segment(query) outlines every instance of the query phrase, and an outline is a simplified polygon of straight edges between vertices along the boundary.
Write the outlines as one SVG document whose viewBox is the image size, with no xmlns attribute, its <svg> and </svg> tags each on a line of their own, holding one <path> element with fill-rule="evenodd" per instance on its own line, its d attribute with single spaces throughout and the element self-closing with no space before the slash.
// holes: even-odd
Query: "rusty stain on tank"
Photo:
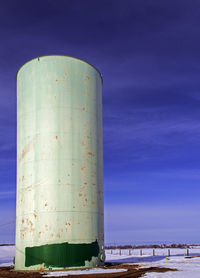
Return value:
<svg viewBox="0 0 200 278">
<path fill-rule="evenodd" d="M 83 146 L 87 145 L 85 144 L 82 140 L 80 144 Z"/>
<path fill-rule="evenodd" d="M 93 156 L 95 155 L 91 152 L 88 152 L 88 155 Z"/>
<path fill-rule="evenodd" d="M 24 234 L 22 232 L 20 235 L 21 240 L 22 239 L 24 239 Z"/>
<path fill-rule="evenodd" d="M 21 159 L 25 159 L 24 158 L 29 151 L 30 153 L 31 148 L 33 144 L 32 141 L 31 142 L 30 141 L 22 151 L 21 156 L 20 154 L 18 162 L 19 163 L 23 160 Z"/>
</svg>

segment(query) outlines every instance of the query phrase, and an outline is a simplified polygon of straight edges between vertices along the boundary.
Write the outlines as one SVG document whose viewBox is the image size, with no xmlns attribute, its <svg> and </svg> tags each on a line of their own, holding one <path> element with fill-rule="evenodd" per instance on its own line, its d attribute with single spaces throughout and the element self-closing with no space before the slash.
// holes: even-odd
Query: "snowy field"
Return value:
<svg viewBox="0 0 200 278">
<path fill-rule="evenodd" d="M 94 268 L 92 269 L 81 270 L 65 271 L 56 271 L 44 274 L 43 277 L 61 277 L 66 276 L 64 277 L 71 275 L 80 275 L 97 274 L 106 274 L 122 272 L 127 271 L 127 269 L 108 269 Z"/>
<path fill-rule="evenodd" d="M 142 268 L 153 267 L 158 267 L 173 268 L 179 270 L 175 272 L 156 273 L 150 272 L 141 277 L 150 278 L 200 278 L 200 257 L 194 257 L 196 256 L 200 256 L 200 247 L 192 249 L 189 249 L 189 256 L 193 258 L 186 258 L 187 250 L 185 249 L 170 249 L 171 256 L 166 260 L 168 253 L 168 249 L 155 249 L 155 256 L 153 256 L 153 249 L 142 249 L 143 254 L 141 257 L 139 249 L 131 250 L 131 256 L 128 250 L 121 250 L 121 255 L 120 255 L 120 250 L 113 250 L 111 255 L 111 250 L 106 250 L 106 260 L 110 262 L 116 262 L 132 264 L 139 264 Z"/>
<path fill-rule="evenodd" d="M 200 255 L 200 246 L 199 248 L 189 249 L 189 255 L 193 258 L 186 258 L 187 249 L 170 249 L 171 256 L 166 260 L 168 253 L 168 249 L 155 249 L 155 256 L 153 256 L 153 249 L 142 249 L 143 256 L 141 256 L 140 249 L 128 250 L 112 250 L 113 255 L 110 250 L 106 250 L 106 261 L 109 262 L 127 264 L 139 264 L 141 268 L 156 267 L 175 268 L 179 270 L 176 272 L 154 273 L 147 273 L 142 277 L 149 278 L 191 278 L 200 278 L 200 257 L 195 257 Z M 95 273 L 98 274 L 122 271 L 127 271 L 124 269 L 102 269 L 99 268 L 95 269 L 91 269 L 79 271 L 78 270 L 74 270 L 67 273 L 63 271 L 58 273 L 47 273 L 43 275 L 43 277 L 64 276 L 70 275 L 91 274 Z M 14 246 L 0 246 L 0 267 L 5 266 L 13 265 L 14 251 Z"/>
</svg>

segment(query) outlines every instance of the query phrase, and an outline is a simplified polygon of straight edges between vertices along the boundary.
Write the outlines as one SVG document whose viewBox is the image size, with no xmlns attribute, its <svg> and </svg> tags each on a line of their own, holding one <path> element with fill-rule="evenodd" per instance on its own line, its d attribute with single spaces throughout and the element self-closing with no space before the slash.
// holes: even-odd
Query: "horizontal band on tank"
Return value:
<svg viewBox="0 0 200 278">
<path fill-rule="evenodd" d="M 55 107 L 54 108 L 58 109 L 62 109 L 61 108 L 65 110 L 68 109 L 80 111 L 83 113 L 87 113 L 92 115 L 96 115 L 96 113 L 94 112 L 89 112 L 82 109 L 80 107 L 76 108 L 72 108 L 72 106 L 54 106 Z M 35 112 L 43 110 L 49 110 L 49 107 L 40 107 L 42 108 L 26 111 L 28 112 L 20 112 L 20 116 L 18 111 L 18 118 L 22 118 L 24 115 L 25 114 L 35 113 Z M 52 107 L 50 108 L 53 108 L 53 105 Z"/>
<path fill-rule="evenodd" d="M 33 183 L 33 185 L 25 186 L 21 186 L 20 189 L 17 189 L 17 192 L 21 192 L 25 190 L 30 190 L 28 189 L 42 186 L 58 186 L 56 185 L 63 186 L 73 186 L 78 187 L 87 186 L 85 185 L 90 186 L 90 185 L 94 186 L 95 185 L 90 182 L 87 182 L 87 184 L 72 184 L 74 183 L 67 184 L 57 183 L 49 184 L 48 182 L 45 184 L 37 184 L 36 182 L 35 186 Z M 94 184 L 97 185 L 102 186 L 103 183 L 96 183 L 98 184 Z"/>
<path fill-rule="evenodd" d="M 89 243 L 96 240 L 100 242 L 104 240 L 104 238 L 99 236 L 97 239 L 97 237 L 93 237 L 92 239 L 92 237 L 88 239 L 89 238 L 83 239 L 79 239 L 68 241 L 70 243 L 75 243 L 73 244 L 80 243 Z M 26 244 L 29 245 L 37 246 L 38 242 L 39 241 L 25 241 Z M 55 242 L 55 240 L 50 240 L 46 241 L 42 241 L 43 244 L 54 244 Z M 22 253 L 24 253 L 23 251 L 18 249 L 19 248 L 14 247 L 17 248 L 15 249 Z M 40 241 L 39 243 L 41 243 Z"/>
<path fill-rule="evenodd" d="M 20 215 L 18 214 L 16 218 L 16 219 L 21 217 L 23 216 L 30 215 L 34 215 L 34 214 L 39 212 L 40 213 L 44 213 L 42 214 L 47 213 L 65 213 L 63 212 L 70 213 L 78 213 L 93 214 L 98 214 L 102 215 L 103 214 L 99 212 L 87 211 L 75 211 L 77 210 L 71 211 L 70 210 L 64 211 L 57 211 L 59 210 L 53 211 L 39 211 L 35 210 L 34 212 L 26 213 Z"/>
<path fill-rule="evenodd" d="M 24 139 L 28 138 L 32 140 L 35 138 L 32 138 L 40 135 L 55 135 L 55 136 L 59 134 L 62 135 L 62 134 L 77 135 L 81 134 L 79 130 L 79 132 L 77 131 L 68 132 L 62 131 L 47 131 L 45 132 L 46 131 L 42 132 L 33 133 L 29 135 L 25 136 L 23 134 L 22 138 Z M 93 139 L 94 137 L 97 142 L 100 141 L 100 138 L 96 135 L 93 133 L 89 133 L 89 135 L 87 135 L 91 138 L 87 138 L 88 140 L 90 139 L 95 140 Z M 82 135 L 86 137 L 86 135 Z"/>
<path fill-rule="evenodd" d="M 77 60 L 81 62 L 83 62 L 87 64 L 93 68 L 99 73 L 102 83 L 103 85 L 103 78 L 101 73 L 95 66 L 88 62 L 82 59 L 70 56 L 64 55 L 57 55 L 51 54 L 53 55 L 45 55 L 36 57 L 31 59 L 23 64 L 19 69 L 16 74 L 16 79 L 17 79 L 19 71 L 20 71 L 22 67 L 23 67 L 27 64 L 34 60 L 35 60 L 46 57 L 62 57 L 69 58 Z"/>
<path fill-rule="evenodd" d="M 45 159 L 35 160 L 31 160 L 19 163 L 22 165 L 20 167 L 25 164 L 33 162 L 46 161 L 65 161 L 66 160 L 67 161 L 72 159 L 68 158 L 70 159 L 57 159 L 51 158 L 53 159 Z"/>
<path fill-rule="evenodd" d="M 32 185 L 24 186 L 20 186 L 20 189 L 17 189 L 16 192 L 20 192 L 19 193 L 23 191 L 28 190 L 32 188 L 37 188 L 41 186 L 58 186 L 59 184 L 60 188 L 62 186 L 71 186 L 79 188 L 79 187 L 86 186 L 101 186 L 103 185 L 103 181 L 102 183 L 96 183 L 96 184 L 89 182 L 86 183 L 88 184 L 82 183 L 84 184 L 74 184 L 72 183 L 68 184 L 64 184 L 57 182 L 59 183 L 48 184 L 50 183 L 38 184 L 36 182 L 35 186 L 34 184 Z"/>
<path fill-rule="evenodd" d="M 30 135 L 25 136 L 21 136 L 23 137 L 23 139 L 29 138 L 31 140 L 35 139 L 33 137 L 33 136 L 35 137 L 41 135 L 56 135 L 60 134 L 61 135 L 65 134 L 74 135 L 72 134 L 77 135 L 81 134 L 80 133 L 80 131 L 78 132 L 66 132 L 58 131 L 53 132 L 45 131 L 47 132 L 34 133 Z M 95 139 L 93 139 L 94 137 L 97 142 L 101 140 L 100 139 L 99 137 L 94 135 L 91 133 L 88 135 L 91 137 L 87 139 L 89 140 L 91 138 L 93 140 Z"/>
</svg>

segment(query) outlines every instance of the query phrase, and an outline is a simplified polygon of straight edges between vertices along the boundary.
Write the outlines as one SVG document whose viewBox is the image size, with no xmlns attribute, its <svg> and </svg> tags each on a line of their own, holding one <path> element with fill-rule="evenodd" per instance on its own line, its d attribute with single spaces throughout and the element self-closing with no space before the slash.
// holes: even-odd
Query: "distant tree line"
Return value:
<svg viewBox="0 0 200 278">
<path fill-rule="evenodd" d="M 10 244 L 4 243 L 6 244 L 2 243 L 4 244 L 0 244 L 0 246 L 14 246 L 16 244 Z"/>
<path fill-rule="evenodd" d="M 152 244 L 154 245 L 109 245 L 105 246 L 105 249 L 139 249 L 150 248 L 154 249 L 159 248 L 177 248 L 182 249 L 189 248 L 193 246 L 200 246 L 196 244 L 191 245 L 185 244 L 160 244 L 162 245 L 156 244 Z"/>
</svg>

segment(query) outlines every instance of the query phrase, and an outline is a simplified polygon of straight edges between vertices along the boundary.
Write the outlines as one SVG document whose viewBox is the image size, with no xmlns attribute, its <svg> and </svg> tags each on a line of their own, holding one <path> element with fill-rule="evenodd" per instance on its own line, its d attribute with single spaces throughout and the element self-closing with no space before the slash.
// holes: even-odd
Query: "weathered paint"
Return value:
<svg viewBox="0 0 200 278">
<path fill-rule="evenodd" d="M 16 233 L 16 248 L 15 269 L 44 269 L 48 267 L 44 257 L 51 256 L 51 246 L 56 246 L 57 254 L 60 245 L 60 255 L 64 246 L 70 248 L 75 245 L 81 247 L 84 254 L 84 246 L 89 246 L 97 241 L 98 247 L 98 254 L 94 253 L 91 259 L 85 259 L 80 266 L 79 256 L 75 262 L 76 255 L 71 262 L 66 254 L 66 266 L 73 267 L 91 267 L 102 264 L 101 260 L 104 256 L 103 194 L 103 170 L 102 147 L 102 81 L 100 73 L 91 65 L 81 60 L 65 56 L 44 56 L 31 60 L 22 66 L 17 75 L 17 188 Z M 35 248 L 45 248 L 41 246 L 46 246 L 44 256 L 37 264 L 30 265 L 31 260 L 26 258 L 26 253 Z M 55 262 L 51 260 L 51 266 L 58 267 L 64 267 L 63 263 L 59 264 L 58 259 L 54 258 Z"/>
<path fill-rule="evenodd" d="M 62 267 L 60 268 L 71 267 L 75 267 L 73 266 L 79 267 L 84 265 L 86 261 L 91 261 L 92 257 L 97 257 L 99 254 L 99 248 L 97 240 L 95 242 L 89 243 L 80 244 L 76 243 L 76 244 L 63 243 L 57 244 L 49 244 L 40 246 L 32 247 L 26 247 L 25 252 L 25 266 L 27 267 L 35 265 L 43 264 L 47 268 Z"/>
</svg>

